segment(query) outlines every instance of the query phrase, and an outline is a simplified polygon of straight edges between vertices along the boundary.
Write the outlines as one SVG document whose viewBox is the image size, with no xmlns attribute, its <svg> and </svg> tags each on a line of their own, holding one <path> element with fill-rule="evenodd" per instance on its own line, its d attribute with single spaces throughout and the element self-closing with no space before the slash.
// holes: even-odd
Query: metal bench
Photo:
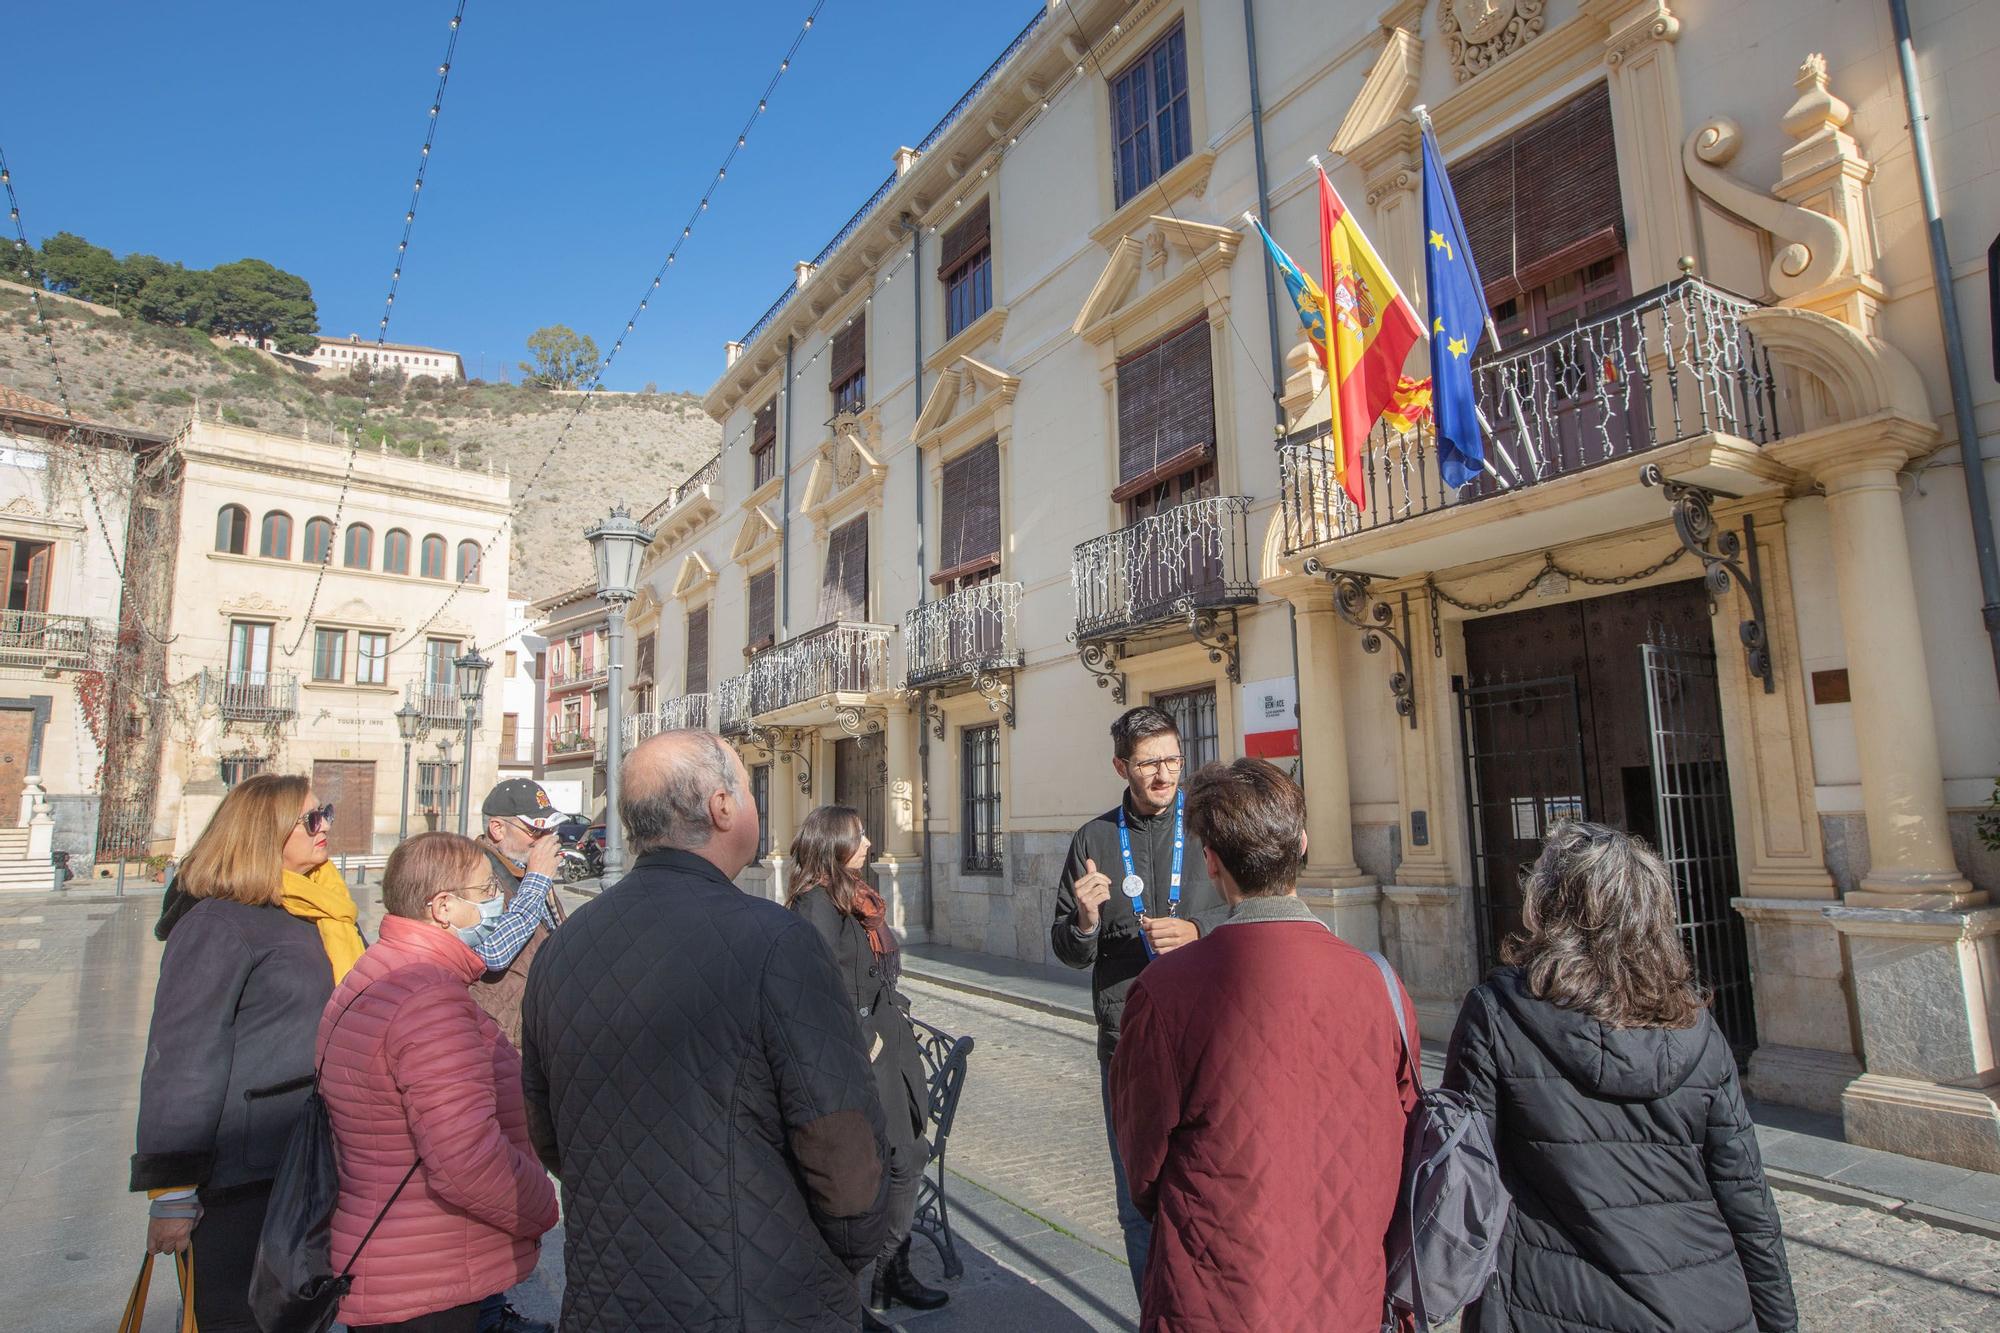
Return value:
<svg viewBox="0 0 2000 1333">
<path fill-rule="evenodd" d="M 929 1148 L 925 1174 L 921 1179 L 911 1230 L 928 1238 L 938 1252 L 946 1278 L 958 1279 L 964 1270 L 951 1234 L 945 1187 L 944 1157 L 974 1042 L 970 1036 L 955 1037 L 931 1025 L 912 1019 L 925 1067 L 929 1099 L 927 1110 Z"/>
</svg>

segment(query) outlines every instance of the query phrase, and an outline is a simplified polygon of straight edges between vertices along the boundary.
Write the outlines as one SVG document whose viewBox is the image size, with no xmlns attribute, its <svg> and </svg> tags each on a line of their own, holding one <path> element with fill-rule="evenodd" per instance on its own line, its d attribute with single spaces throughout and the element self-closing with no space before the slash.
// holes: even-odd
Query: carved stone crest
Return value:
<svg viewBox="0 0 2000 1333">
<path fill-rule="evenodd" d="M 1440 0 L 1440 25 L 1448 40 L 1456 81 L 1465 82 L 1529 42 L 1543 31 L 1546 0 Z"/>
</svg>

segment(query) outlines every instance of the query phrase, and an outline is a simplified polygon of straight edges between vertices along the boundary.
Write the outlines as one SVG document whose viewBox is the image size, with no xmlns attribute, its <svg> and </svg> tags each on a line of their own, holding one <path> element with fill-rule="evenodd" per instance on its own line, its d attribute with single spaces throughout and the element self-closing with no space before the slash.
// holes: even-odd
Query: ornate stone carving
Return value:
<svg viewBox="0 0 2000 1333">
<path fill-rule="evenodd" d="M 1456 81 L 1468 81 L 1543 32 L 1545 0 L 1440 0 L 1440 26 L 1449 43 Z"/>
<path fill-rule="evenodd" d="M 1720 206 L 1769 232 L 1779 245 L 1766 276 L 1772 291 L 1780 300 L 1808 291 L 1833 279 L 1846 263 L 1848 247 L 1844 230 L 1832 220 L 1810 210 L 1788 204 L 1738 180 L 1721 169 L 1736 157 L 1742 143 L 1742 131 L 1734 121 L 1720 116 L 1706 122 L 1691 133 L 1684 145 L 1683 162 L 1690 180 L 1702 194 Z"/>
</svg>

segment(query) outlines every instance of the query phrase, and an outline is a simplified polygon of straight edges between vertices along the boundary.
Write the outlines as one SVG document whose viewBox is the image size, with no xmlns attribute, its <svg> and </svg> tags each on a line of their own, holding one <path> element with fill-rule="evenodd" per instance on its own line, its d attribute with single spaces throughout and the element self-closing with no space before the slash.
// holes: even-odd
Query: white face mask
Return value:
<svg viewBox="0 0 2000 1333">
<path fill-rule="evenodd" d="M 470 947 L 476 948 L 494 932 L 507 906 L 505 899 L 497 894 L 494 898 L 475 904 L 480 914 L 480 922 L 474 926 L 456 929 L 457 936 Z"/>
</svg>

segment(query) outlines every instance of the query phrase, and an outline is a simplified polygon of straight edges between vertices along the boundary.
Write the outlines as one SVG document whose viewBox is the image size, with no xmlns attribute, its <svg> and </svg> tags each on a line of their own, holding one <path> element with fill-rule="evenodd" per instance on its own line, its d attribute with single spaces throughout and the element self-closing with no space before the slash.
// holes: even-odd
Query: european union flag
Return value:
<svg viewBox="0 0 2000 1333">
<path fill-rule="evenodd" d="M 1431 125 L 1426 116 L 1422 128 L 1426 276 L 1431 323 L 1430 352 L 1434 399 L 1433 408 L 1440 469 L 1446 486 L 1459 488 L 1477 477 L 1483 468 L 1483 439 L 1471 366 L 1487 324 L 1487 309 L 1476 264 Z"/>
</svg>

